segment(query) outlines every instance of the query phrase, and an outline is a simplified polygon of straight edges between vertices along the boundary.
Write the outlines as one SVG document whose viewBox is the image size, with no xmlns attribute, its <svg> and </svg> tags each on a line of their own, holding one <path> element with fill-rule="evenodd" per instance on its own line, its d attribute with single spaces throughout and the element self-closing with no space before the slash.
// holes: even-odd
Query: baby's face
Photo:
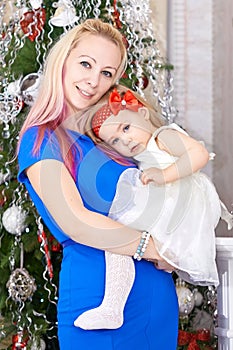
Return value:
<svg viewBox="0 0 233 350">
<path fill-rule="evenodd" d="M 138 109 L 138 112 L 134 112 L 126 109 L 121 111 L 115 116 L 113 115 L 106 119 L 100 128 L 99 135 L 102 140 L 122 155 L 128 157 L 133 157 L 144 151 L 150 138 L 152 135 L 151 123 L 148 119 L 148 111 L 145 107 Z"/>
</svg>

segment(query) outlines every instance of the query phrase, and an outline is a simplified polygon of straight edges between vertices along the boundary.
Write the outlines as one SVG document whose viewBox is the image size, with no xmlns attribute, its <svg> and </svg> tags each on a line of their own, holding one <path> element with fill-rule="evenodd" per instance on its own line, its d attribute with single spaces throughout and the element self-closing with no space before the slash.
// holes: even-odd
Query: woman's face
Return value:
<svg viewBox="0 0 233 350">
<path fill-rule="evenodd" d="M 112 86 L 117 73 L 118 68 L 121 63 L 121 53 L 119 48 L 111 41 L 101 36 L 89 34 L 80 40 L 74 49 L 70 53 L 65 63 L 64 70 L 63 82 L 65 98 L 67 102 L 70 113 L 83 110 L 96 103 L 109 89 Z"/>
</svg>

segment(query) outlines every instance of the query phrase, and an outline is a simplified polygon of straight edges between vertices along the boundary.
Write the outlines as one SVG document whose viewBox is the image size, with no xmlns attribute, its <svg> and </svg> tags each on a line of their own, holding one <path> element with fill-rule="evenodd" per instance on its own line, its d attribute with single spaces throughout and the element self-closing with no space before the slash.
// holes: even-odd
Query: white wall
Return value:
<svg viewBox="0 0 233 350">
<path fill-rule="evenodd" d="M 233 162 L 233 48 L 233 0 L 204 0 L 200 1 L 192 0 L 168 0 L 168 15 L 167 22 L 168 30 L 167 35 L 168 53 L 171 63 L 175 66 L 174 75 L 174 100 L 179 110 L 178 121 L 196 138 L 204 140 L 209 151 L 215 151 L 216 159 L 205 168 L 205 172 L 212 177 L 221 198 L 231 211 L 233 208 L 233 190 L 232 186 Z M 225 223 L 220 223 L 217 229 L 217 236 L 233 235 L 233 231 L 227 231 Z"/>
<path fill-rule="evenodd" d="M 150 0 L 150 7 L 152 12 L 152 16 L 151 16 L 156 37 L 161 53 L 162 56 L 166 56 L 167 46 L 167 1 L 165 0 Z"/>
<path fill-rule="evenodd" d="M 213 9 L 213 58 L 213 107 L 214 125 L 213 136 L 216 154 L 217 154 L 216 161 L 214 164 L 213 178 L 219 193 L 227 206 L 232 210 L 233 196 L 233 0 L 214 0 Z M 224 224 L 220 223 L 217 233 L 222 236 L 229 235 L 233 236 L 233 230 L 227 232 Z"/>
</svg>

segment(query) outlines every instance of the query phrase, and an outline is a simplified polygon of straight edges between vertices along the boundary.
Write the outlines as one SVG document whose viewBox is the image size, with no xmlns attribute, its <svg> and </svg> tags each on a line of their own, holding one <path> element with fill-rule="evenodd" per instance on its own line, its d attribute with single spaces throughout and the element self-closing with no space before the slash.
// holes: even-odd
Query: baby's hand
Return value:
<svg viewBox="0 0 233 350">
<path fill-rule="evenodd" d="M 143 184 L 146 185 L 151 182 L 153 182 L 157 185 L 163 185 L 167 182 L 165 182 L 164 174 L 162 169 L 154 168 L 156 167 L 153 167 L 143 170 L 140 178 Z"/>
<path fill-rule="evenodd" d="M 162 261 L 156 261 L 158 262 L 154 263 L 155 267 L 160 270 L 163 270 L 170 273 L 176 270 L 176 268 L 175 267 L 171 265 L 167 262 L 164 260 L 160 260 Z"/>
</svg>

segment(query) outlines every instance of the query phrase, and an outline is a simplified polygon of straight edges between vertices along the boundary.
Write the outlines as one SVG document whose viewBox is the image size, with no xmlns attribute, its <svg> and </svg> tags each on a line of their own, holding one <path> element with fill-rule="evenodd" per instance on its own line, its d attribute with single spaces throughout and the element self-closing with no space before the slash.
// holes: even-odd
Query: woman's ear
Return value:
<svg viewBox="0 0 233 350">
<path fill-rule="evenodd" d="M 144 105 L 143 107 L 141 107 L 140 106 L 139 111 L 143 116 L 145 120 L 149 120 L 149 112 L 148 107 L 147 109 Z"/>
</svg>

